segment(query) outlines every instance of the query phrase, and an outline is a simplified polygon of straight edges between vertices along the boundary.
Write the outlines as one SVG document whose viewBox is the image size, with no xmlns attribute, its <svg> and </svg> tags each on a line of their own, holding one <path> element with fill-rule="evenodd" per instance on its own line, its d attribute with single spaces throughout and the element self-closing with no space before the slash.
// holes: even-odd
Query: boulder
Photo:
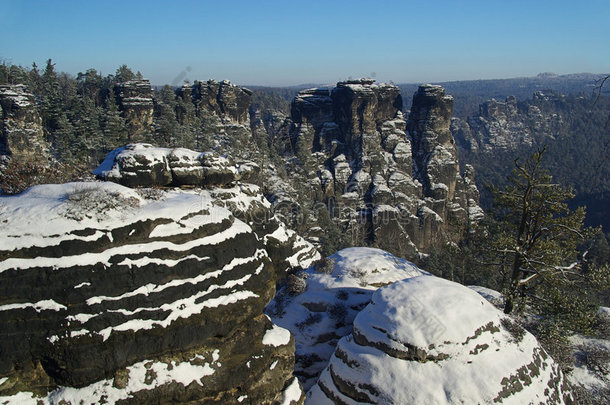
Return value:
<svg viewBox="0 0 610 405">
<path fill-rule="evenodd" d="M 0 198 L 0 334 L 0 397 L 11 402 L 91 403 L 123 401 L 127 403 L 241 403 L 245 400 L 260 404 L 299 403 L 304 395 L 293 377 L 294 344 L 289 332 L 274 325 L 263 314 L 263 309 L 275 293 L 276 272 L 289 261 L 294 266 L 306 266 L 316 258 L 303 257 L 311 245 L 293 236 L 273 219 L 268 204 L 255 185 L 230 190 L 231 197 L 215 194 L 213 190 L 188 190 L 130 189 L 108 181 L 35 186 L 19 196 Z M 226 208 L 233 204 L 232 211 L 260 219 L 261 224 L 248 225 Z M 272 239 L 289 257 L 274 258 L 275 251 L 266 249 Z"/>
<path fill-rule="evenodd" d="M 340 340 L 327 366 L 316 384 L 308 393 L 306 404 L 349 404 L 364 403 L 385 404 L 528 403 L 561 404 L 573 402 L 565 377 L 556 364 L 529 333 L 471 289 L 427 274 L 395 283 L 374 292 L 370 304 L 355 317 L 352 333 Z"/>
<path fill-rule="evenodd" d="M 222 156 L 212 152 L 197 152 L 183 148 L 160 148 L 147 144 L 131 144 L 112 151 L 93 173 L 100 179 L 119 183 L 129 187 L 173 186 L 195 186 L 199 187 L 222 186 L 227 186 L 239 180 L 250 178 L 253 174 L 258 172 L 258 166 L 252 162 L 244 162 L 238 165 L 230 157 Z"/>
<path fill-rule="evenodd" d="M 379 249 L 369 248 L 347 248 L 317 262 L 305 271 L 298 273 L 281 287 L 273 300 L 266 309 L 266 313 L 272 318 L 273 322 L 291 331 L 296 340 L 296 355 L 295 374 L 307 390 L 314 385 L 321 371 L 326 367 L 339 339 L 351 333 L 353 320 L 357 313 L 369 303 L 372 295 L 376 289 L 399 280 L 420 275 L 425 273 L 409 262 Z M 306 288 L 299 288 L 302 282 Z"/>
</svg>

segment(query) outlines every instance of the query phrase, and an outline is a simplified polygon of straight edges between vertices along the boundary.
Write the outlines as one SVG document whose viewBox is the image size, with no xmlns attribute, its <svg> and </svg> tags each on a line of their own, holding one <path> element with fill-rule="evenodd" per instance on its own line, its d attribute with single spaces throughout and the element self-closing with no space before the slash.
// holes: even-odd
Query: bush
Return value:
<svg viewBox="0 0 610 405">
<path fill-rule="evenodd" d="M 329 258 L 322 258 L 314 263 L 313 267 L 314 269 L 317 273 L 330 274 L 333 272 L 334 268 L 334 260 Z"/>
<path fill-rule="evenodd" d="M 53 184 L 62 183 L 80 178 L 87 172 L 86 168 L 78 166 L 55 163 L 50 165 L 47 161 L 42 163 L 33 159 L 18 160 L 11 159 L 0 166 L 0 191 L 4 194 L 18 194 L 35 185 L 53 183 Z"/>
<path fill-rule="evenodd" d="M 117 192 L 112 192 L 95 185 L 75 189 L 67 198 L 67 207 L 65 215 L 68 218 L 80 221 L 86 218 L 99 220 L 103 219 L 108 211 L 113 210 L 117 210 L 138 207 L 140 201 L 133 197 L 126 197 Z"/>
<path fill-rule="evenodd" d="M 287 293 L 291 296 L 296 296 L 302 294 L 306 289 L 307 285 L 304 279 L 298 275 L 294 274 L 288 274 L 286 281 L 286 289 Z"/>
</svg>

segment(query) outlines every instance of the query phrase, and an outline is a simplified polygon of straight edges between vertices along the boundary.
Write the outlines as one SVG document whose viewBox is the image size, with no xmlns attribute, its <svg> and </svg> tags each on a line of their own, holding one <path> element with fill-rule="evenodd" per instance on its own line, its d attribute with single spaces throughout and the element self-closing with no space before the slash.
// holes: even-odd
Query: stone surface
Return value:
<svg viewBox="0 0 610 405">
<path fill-rule="evenodd" d="M 374 291 L 381 287 L 406 278 L 427 274 L 408 261 L 394 256 L 387 252 L 372 248 L 348 248 L 339 251 L 328 258 L 318 262 L 303 272 L 297 273 L 282 286 L 266 310 L 275 323 L 291 331 L 296 341 L 296 356 L 295 373 L 307 391 L 315 384 L 322 370 L 326 367 L 339 340 L 343 337 L 351 333 L 354 318 L 370 301 Z M 304 288 L 297 288 L 302 283 Z"/>
<path fill-rule="evenodd" d="M 554 138 L 562 126 L 566 124 L 561 106 L 565 96 L 549 91 L 539 91 L 534 94 L 532 99 L 522 103 L 517 103 L 517 99 L 513 96 L 508 96 L 504 102 L 492 99 L 480 105 L 478 114 L 469 117 L 465 120 L 455 118 L 452 123 L 451 129 L 460 147 L 467 150 L 479 152 L 510 151 L 524 145 L 534 145 L 537 139 Z"/>
<path fill-rule="evenodd" d="M 478 220 L 481 212 L 478 206 L 478 192 L 471 181 L 474 172 L 469 170 L 469 180 L 460 173 L 456 147 L 449 127 L 452 114 L 452 97 L 446 96 L 442 87 L 426 85 L 414 96 L 414 106 L 408 121 L 404 119 L 399 88 L 389 84 L 378 84 L 369 78 L 339 82 L 333 90 L 325 88 L 302 90 L 291 104 L 291 124 L 272 122 L 265 126 L 272 129 L 274 146 L 284 154 L 286 174 L 285 180 L 268 182 L 269 196 L 274 205 L 290 205 L 306 213 L 305 236 L 315 239 L 315 230 L 320 227 L 318 212 L 309 212 L 302 202 L 327 209 L 332 220 L 351 240 L 346 243 L 353 245 L 371 243 L 400 255 L 415 259 L 419 253 L 452 234 L 454 238 Z M 278 178 L 277 169 L 263 167 L 264 179 Z"/>
<path fill-rule="evenodd" d="M 0 333 L 0 397 L 26 403 L 42 398 L 49 402 L 90 403 L 122 401 L 129 403 L 241 403 L 247 398 L 254 403 L 275 404 L 293 398 L 292 404 L 302 401 L 302 393 L 293 380 L 294 344 L 289 332 L 274 326 L 261 312 L 274 294 L 276 278 L 290 266 L 307 266 L 319 257 L 312 246 L 288 231 L 270 212 L 270 205 L 255 185 L 238 184 L 233 188 L 201 190 L 130 189 L 108 182 L 36 186 L 20 196 L 0 198 L 0 321 L 3 327 Z"/>
<path fill-rule="evenodd" d="M 190 101 L 194 103 L 197 109 L 204 109 L 216 115 L 224 120 L 230 120 L 236 123 L 249 125 L 250 120 L 249 109 L 252 92 L 248 89 L 234 85 L 226 80 L 219 82 L 212 80 L 208 80 L 207 82 L 197 81 L 192 85 L 187 84 L 182 87 L 180 94 L 185 101 Z"/>
<path fill-rule="evenodd" d="M 154 97 L 152 88 L 148 79 L 132 80 L 116 84 L 114 89 L 117 103 L 122 114 L 125 118 L 128 126 L 128 132 L 130 141 L 135 142 L 139 142 L 145 139 L 152 132 L 152 128 L 154 111 Z"/>
<path fill-rule="evenodd" d="M 45 139 L 42 126 L 42 120 L 36 105 L 36 100 L 34 95 L 28 92 L 24 85 L 0 85 L 0 155 L 11 156 L 18 159 L 25 159 L 46 160 L 50 157 L 49 146 Z"/>
<path fill-rule="evenodd" d="M 566 379 L 558 367 L 532 336 L 475 292 L 461 285 L 428 275 L 424 275 L 397 282 L 374 292 L 371 303 L 355 317 L 352 333 L 340 340 L 329 363 L 316 384 L 308 393 L 306 404 L 354 404 L 358 403 L 389 404 L 431 403 L 438 404 L 473 403 L 532 403 L 556 404 L 573 403 Z"/>
<path fill-rule="evenodd" d="M 235 164 L 231 158 L 218 155 L 212 152 L 197 152 L 183 148 L 158 148 L 148 144 L 131 144 L 112 151 L 97 169 L 93 172 L 98 178 L 119 183 L 131 187 L 141 186 L 145 187 L 158 186 L 195 186 L 202 187 L 207 186 L 228 185 L 239 180 L 246 180 L 259 170 L 257 165 L 251 162 L 244 162 L 239 165 Z"/>
</svg>

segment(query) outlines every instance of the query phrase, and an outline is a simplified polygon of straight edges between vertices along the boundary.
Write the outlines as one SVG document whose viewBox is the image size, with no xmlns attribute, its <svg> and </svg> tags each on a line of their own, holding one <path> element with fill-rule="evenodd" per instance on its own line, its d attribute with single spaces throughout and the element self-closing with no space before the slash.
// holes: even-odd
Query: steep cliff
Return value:
<svg viewBox="0 0 610 405">
<path fill-rule="evenodd" d="M 314 209 L 308 218 L 310 234 L 313 238 L 322 224 L 319 209 L 324 206 L 332 220 L 350 240 L 347 244 L 356 245 L 372 242 L 395 253 L 415 258 L 420 250 L 425 250 L 451 233 L 458 235 L 482 215 L 478 203 L 478 192 L 472 180 L 473 170 L 467 167 L 464 177 L 460 174 L 456 148 L 449 128 L 452 111 L 452 98 L 445 96 L 443 88 L 425 85 L 414 95 L 414 107 L 407 125 L 402 113 L 402 101 L 399 88 L 388 84 L 378 84 L 368 78 L 341 82 L 333 89 L 312 89 L 301 91 L 292 103 L 289 126 L 285 121 L 279 125 L 271 123 L 266 126 L 272 129 L 272 142 L 285 155 L 287 176 L 293 187 L 288 187 L 278 181 L 269 183 L 268 188 L 271 201 L 280 206 L 292 199 L 294 205 L 307 212 L 301 202 Z M 270 170 L 265 178 L 273 178 Z"/>
<path fill-rule="evenodd" d="M 129 139 L 133 142 L 143 141 L 152 131 L 153 118 L 154 112 L 154 95 L 149 80 L 142 79 L 140 80 L 131 80 L 119 83 L 115 85 L 114 89 L 117 101 L 122 114 L 126 120 L 128 127 Z"/>
<path fill-rule="evenodd" d="M 539 91 L 534 94 L 532 99 L 527 102 L 518 103 L 516 97 L 512 96 L 507 97 L 505 101 L 489 100 L 479 106 L 479 114 L 470 116 L 465 120 L 456 118 L 452 121 L 451 130 L 459 144 L 461 148 L 472 151 L 490 152 L 507 151 L 513 151 L 523 146 L 530 146 L 536 142 L 545 142 L 545 139 L 554 139 L 566 123 L 562 113 L 562 104 L 566 102 L 566 96 L 549 91 Z"/>
<path fill-rule="evenodd" d="M 0 85 L 0 127 L 1 131 L 0 140 L 0 155 L 11 156 L 17 159 L 30 158 L 38 161 L 49 159 L 49 146 L 45 139 L 42 124 L 42 119 L 37 108 L 35 96 L 27 91 L 24 85 Z"/>
<path fill-rule="evenodd" d="M 273 325 L 263 314 L 263 308 L 274 295 L 276 279 L 292 266 L 307 266 L 319 257 L 311 246 L 273 218 L 269 205 L 256 186 L 236 182 L 231 187 L 187 190 L 131 189 L 110 182 L 36 186 L 20 196 L 0 198 L 1 235 L 0 268 L 0 321 L 4 325 L 0 333 L 0 396 L 11 401 L 57 403 L 96 403 L 102 401 L 136 403 L 229 403 L 293 404 L 302 400 L 302 392 L 292 376 L 294 361 L 294 344 L 289 332 Z M 147 150 L 150 157 L 172 151 Z M 120 179 L 123 167 L 116 168 Z"/>
<path fill-rule="evenodd" d="M 249 125 L 249 109 L 252 92 L 248 89 L 231 84 L 228 80 L 217 82 L 213 80 L 208 80 L 207 82 L 197 81 L 192 85 L 186 84 L 181 88 L 179 94 L 185 101 L 189 101 L 193 103 L 197 109 L 204 109 L 216 115 L 224 120 L 231 120 L 239 124 L 244 124 Z"/>
</svg>

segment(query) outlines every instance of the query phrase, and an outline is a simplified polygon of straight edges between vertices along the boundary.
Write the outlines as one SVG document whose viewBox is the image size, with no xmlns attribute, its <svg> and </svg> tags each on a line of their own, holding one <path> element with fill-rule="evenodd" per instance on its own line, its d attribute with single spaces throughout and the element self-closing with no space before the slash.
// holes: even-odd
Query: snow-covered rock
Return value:
<svg viewBox="0 0 610 405">
<path fill-rule="evenodd" d="M 327 364 L 339 339 L 351 332 L 353 319 L 369 302 L 374 291 L 380 287 L 411 277 L 417 276 L 425 273 L 408 261 L 396 257 L 387 252 L 372 248 L 346 248 L 295 276 L 306 283 L 305 291 L 296 296 L 290 285 L 284 286 L 269 305 L 266 311 L 275 323 L 289 330 L 295 336 L 296 348 L 295 374 L 299 377 L 305 389 L 309 389 L 316 381 L 319 374 Z"/>
<path fill-rule="evenodd" d="M 170 185 L 181 186 L 208 186 L 227 185 L 239 180 L 247 180 L 259 167 L 251 161 L 238 165 L 229 157 L 221 156 L 211 152 L 196 152 L 188 149 L 180 148 L 171 149 L 155 147 L 149 144 L 138 143 L 125 146 L 110 152 L 104 161 L 93 172 L 98 178 L 119 183 L 131 187 L 166 186 Z"/>
<path fill-rule="evenodd" d="M 240 184 L 231 189 L 193 190 L 130 189 L 110 181 L 36 186 L 20 195 L 0 198 L 0 403 L 90 403 L 124 401 L 134 403 L 176 403 L 193 401 L 238 404 L 247 398 L 254 403 L 269 404 L 298 397 L 293 378 L 294 342 L 288 332 L 274 325 L 262 313 L 275 291 L 276 272 L 280 266 L 307 266 L 315 257 L 304 258 L 301 253 L 313 248 L 298 238 L 272 217 L 268 204 L 256 186 Z M 276 245 L 271 256 L 266 248 L 273 241 Z"/>
<path fill-rule="evenodd" d="M 306 404 L 352 404 L 361 403 L 396 404 L 485 404 L 489 403 L 520 404 L 532 403 L 558 404 L 571 402 L 566 380 L 556 364 L 540 346 L 532 335 L 516 326 L 511 319 L 495 308 L 476 292 L 459 284 L 426 275 L 408 279 L 377 290 L 373 295 L 371 303 L 355 317 L 352 333 L 340 340 L 330 361 L 314 387 L 309 391 Z"/>
</svg>

